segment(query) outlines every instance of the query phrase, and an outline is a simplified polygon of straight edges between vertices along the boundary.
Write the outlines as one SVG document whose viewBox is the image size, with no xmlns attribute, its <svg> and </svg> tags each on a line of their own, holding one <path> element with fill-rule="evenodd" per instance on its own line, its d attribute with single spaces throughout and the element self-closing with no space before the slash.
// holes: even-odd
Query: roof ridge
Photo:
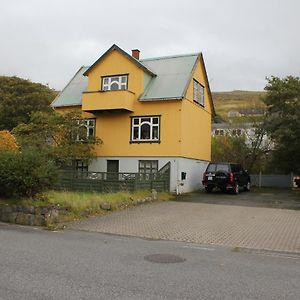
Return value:
<svg viewBox="0 0 300 300">
<path fill-rule="evenodd" d="M 141 62 L 145 61 L 154 60 L 168 59 L 182 57 L 197 56 L 201 54 L 201 52 L 195 52 L 197 53 L 183 54 L 174 55 L 166 56 L 154 57 L 150 58 L 140 59 Z"/>
</svg>

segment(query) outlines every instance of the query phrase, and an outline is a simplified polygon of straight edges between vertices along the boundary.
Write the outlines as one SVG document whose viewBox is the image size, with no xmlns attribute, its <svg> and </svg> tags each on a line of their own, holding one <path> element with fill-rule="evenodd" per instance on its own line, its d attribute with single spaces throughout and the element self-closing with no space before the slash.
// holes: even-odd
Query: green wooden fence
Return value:
<svg viewBox="0 0 300 300">
<path fill-rule="evenodd" d="M 59 176 L 55 188 L 61 190 L 91 191 L 105 193 L 121 191 L 126 191 L 149 190 L 154 189 L 158 191 L 170 191 L 170 162 L 169 162 L 157 172 L 149 174 L 143 173 L 139 173 L 123 172 L 119 173 L 101 172 L 93 172 L 62 170 L 59 171 Z"/>
</svg>

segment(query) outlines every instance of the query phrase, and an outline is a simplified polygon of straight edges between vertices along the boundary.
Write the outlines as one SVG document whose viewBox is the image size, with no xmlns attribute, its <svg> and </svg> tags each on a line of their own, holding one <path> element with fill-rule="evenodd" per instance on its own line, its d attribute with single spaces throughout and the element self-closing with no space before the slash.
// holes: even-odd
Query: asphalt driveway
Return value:
<svg viewBox="0 0 300 300">
<path fill-rule="evenodd" d="M 117 212 L 113 212 L 101 217 L 92 217 L 88 219 L 74 222 L 69 224 L 70 229 L 134 236 L 151 239 L 175 240 L 203 244 L 210 244 L 245 248 L 295 252 L 300 253 L 300 226 L 299 193 L 280 190 L 259 190 L 237 195 L 231 195 L 219 193 L 207 194 L 200 192 L 177 197 L 172 201 L 147 204 Z"/>
<path fill-rule="evenodd" d="M 193 193 L 177 196 L 173 201 L 178 201 L 198 203 L 218 204 L 229 205 L 244 206 L 255 207 L 274 208 L 287 209 L 300 210 L 300 189 L 289 190 L 285 189 L 263 188 L 252 188 L 250 192 L 243 192 L 238 195 L 233 195 L 229 193 L 225 193 L 220 191 L 215 191 L 210 194 L 205 193 L 204 191 L 200 191 Z"/>
</svg>

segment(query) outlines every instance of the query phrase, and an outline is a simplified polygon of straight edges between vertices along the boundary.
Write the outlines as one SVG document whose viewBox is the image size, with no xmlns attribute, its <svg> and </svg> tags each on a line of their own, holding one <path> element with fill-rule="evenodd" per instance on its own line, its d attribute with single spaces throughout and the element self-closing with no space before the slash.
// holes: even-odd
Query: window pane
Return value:
<svg viewBox="0 0 300 300">
<path fill-rule="evenodd" d="M 110 87 L 111 90 L 119 90 L 119 84 L 117 83 L 112 83 Z"/>
<path fill-rule="evenodd" d="M 150 122 L 150 118 L 141 118 L 141 122 Z"/>
<path fill-rule="evenodd" d="M 109 78 L 104 78 L 103 80 L 103 84 L 108 84 L 109 80 Z"/>
<path fill-rule="evenodd" d="M 85 140 L 87 137 L 87 130 L 86 126 L 80 126 L 78 132 L 78 140 Z"/>
<path fill-rule="evenodd" d="M 150 125 L 146 124 L 143 124 L 141 127 L 141 139 L 150 139 Z"/>
<path fill-rule="evenodd" d="M 127 76 L 122 76 L 121 78 L 121 82 L 124 83 L 128 82 L 127 81 Z"/>
<path fill-rule="evenodd" d="M 138 139 L 139 137 L 138 136 L 139 128 L 138 127 L 134 127 L 133 132 L 133 139 Z"/>
<path fill-rule="evenodd" d="M 134 120 L 133 123 L 133 124 L 138 125 L 139 123 L 139 119 L 138 118 L 134 118 L 136 119 L 132 119 Z"/>
<path fill-rule="evenodd" d="M 152 129 L 152 139 L 158 139 L 159 137 L 158 138 L 159 128 L 157 126 L 153 126 Z"/>
<path fill-rule="evenodd" d="M 89 137 L 93 137 L 94 135 L 94 128 L 92 127 L 90 127 L 88 131 L 88 135 Z"/>
<path fill-rule="evenodd" d="M 119 82 L 120 80 L 119 79 L 121 78 L 117 77 L 111 77 L 111 82 Z"/>
<path fill-rule="evenodd" d="M 153 124 L 158 124 L 158 118 L 156 117 L 151 120 L 153 120 Z"/>
</svg>

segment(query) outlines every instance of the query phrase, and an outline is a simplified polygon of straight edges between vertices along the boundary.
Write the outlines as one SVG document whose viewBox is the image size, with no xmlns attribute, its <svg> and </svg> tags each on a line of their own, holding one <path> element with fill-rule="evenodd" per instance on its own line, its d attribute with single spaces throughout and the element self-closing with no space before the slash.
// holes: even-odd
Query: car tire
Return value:
<svg viewBox="0 0 300 300">
<path fill-rule="evenodd" d="M 205 187 L 205 192 L 207 193 L 211 193 L 212 191 L 212 187 Z"/>
<path fill-rule="evenodd" d="M 232 192 L 234 193 L 232 194 L 238 195 L 239 193 L 239 185 L 240 184 L 236 183 L 233 188 Z"/>
<path fill-rule="evenodd" d="M 250 191 L 251 185 L 250 181 L 248 181 L 246 186 L 244 187 L 244 191 L 247 191 L 245 192 Z"/>
</svg>

